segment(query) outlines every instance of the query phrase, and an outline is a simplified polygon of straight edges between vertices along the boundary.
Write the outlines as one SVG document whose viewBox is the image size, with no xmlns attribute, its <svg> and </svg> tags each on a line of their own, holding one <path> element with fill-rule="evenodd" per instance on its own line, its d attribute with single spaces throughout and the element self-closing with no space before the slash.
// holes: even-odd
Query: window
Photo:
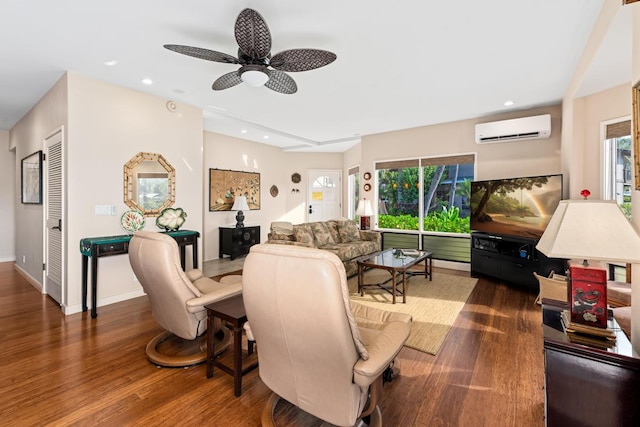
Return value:
<svg viewBox="0 0 640 427">
<path fill-rule="evenodd" d="M 358 204 L 359 198 L 360 181 L 359 172 L 359 168 L 358 166 L 348 169 L 348 192 L 349 196 L 347 209 L 348 207 L 347 217 L 350 219 L 357 219 L 355 213 Z"/>
<path fill-rule="evenodd" d="M 620 206 L 625 215 L 631 220 L 631 194 L 633 178 L 632 155 L 631 124 L 630 120 L 607 124 L 604 144 L 603 167 L 603 199 L 608 200 L 615 200 Z"/>
<path fill-rule="evenodd" d="M 381 162 L 376 164 L 378 188 L 378 228 L 408 230 L 460 233 L 469 233 L 470 199 L 470 184 L 474 177 L 475 155 L 470 155 L 452 156 L 428 158 L 389 162 Z"/>
</svg>

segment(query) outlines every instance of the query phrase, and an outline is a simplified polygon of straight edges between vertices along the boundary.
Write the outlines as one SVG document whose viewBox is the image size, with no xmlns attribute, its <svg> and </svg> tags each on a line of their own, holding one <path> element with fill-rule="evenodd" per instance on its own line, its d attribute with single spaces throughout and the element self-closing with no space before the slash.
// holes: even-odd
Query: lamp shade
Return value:
<svg viewBox="0 0 640 427">
<path fill-rule="evenodd" d="M 236 196 L 234 202 L 234 203 L 231 209 L 232 210 L 236 211 L 249 210 L 249 208 L 247 202 L 246 196 Z"/>
<path fill-rule="evenodd" d="M 370 216 L 374 215 L 373 209 L 370 200 L 366 199 L 363 199 L 359 200 L 357 208 L 355 214 L 359 216 Z"/>
<path fill-rule="evenodd" d="M 539 242 L 536 247 L 542 253 L 551 258 L 560 258 L 609 261 L 610 262 L 635 263 L 640 262 L 640 238 L 615 201 L 601 200 L 562 200 L 559 204 Z"/>
</svg>

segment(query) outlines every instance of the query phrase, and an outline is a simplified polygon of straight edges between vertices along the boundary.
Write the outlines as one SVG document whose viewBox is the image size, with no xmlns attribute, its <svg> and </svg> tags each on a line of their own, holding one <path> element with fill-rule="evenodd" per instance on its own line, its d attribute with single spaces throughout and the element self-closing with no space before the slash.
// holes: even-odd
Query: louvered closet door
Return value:
<svg viewBox="0 0 640 427">
<path fill-rule="evenodd" d="M 63 243 L 65 230 L 63 225 L 63 132 L 61 128 L 45 140 L 46 153 L 45 158 L 46 183 L 45 194 L 45 272 L 45 293 L 62 305 L 65 301 L 64 276 Z"/>
</svg>

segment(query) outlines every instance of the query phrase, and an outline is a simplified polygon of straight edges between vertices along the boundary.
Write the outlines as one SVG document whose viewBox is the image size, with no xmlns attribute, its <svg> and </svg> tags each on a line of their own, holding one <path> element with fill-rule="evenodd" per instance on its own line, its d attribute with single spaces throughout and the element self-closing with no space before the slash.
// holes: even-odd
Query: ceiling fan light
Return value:
<svg viewBox="0 0 640 427">
<path fill-rule="evenodd" d="M 263 71 L 257 70 L 247 70 L 242 73 L 240 77 L 241 77 L 242 81 L 254 87 L 259 87 L 265 84 L 269 79 L 268 74 Z"/>
</svg>

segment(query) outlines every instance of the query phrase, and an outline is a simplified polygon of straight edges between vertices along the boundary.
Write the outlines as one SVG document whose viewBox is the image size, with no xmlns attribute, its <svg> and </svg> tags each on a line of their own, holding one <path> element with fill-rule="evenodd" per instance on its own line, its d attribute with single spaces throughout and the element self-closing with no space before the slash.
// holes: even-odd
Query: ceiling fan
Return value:
<svg viewBox="0 0 640 427">
<path fill-rule="evenodd" d="M 222 75 L 212 85 L 212 90 L 224 90 L 245 82 L 253 86 L 264 86 L 277 92 L 288 94 L 293 94 L 298 90 L 295 81 L 286 72 L 295 72 L 311 70 L 328 65 L 336 59 L 336 55 L 328 51 L 316 49 L 295 49 L 285 50 L 272 56 L 270 52 L 272 43 L 270 31 L 263 17 L 255 10 L 247 8 L 240 12 L 235 24 L 235 37 L 239 47 L 237 58 L 228 54 L 203 48 L 171 44 L 163 45 L 166 49 L 189 56 L 216 62 L 242 65 L 238 70 Z"/>
</svg>

